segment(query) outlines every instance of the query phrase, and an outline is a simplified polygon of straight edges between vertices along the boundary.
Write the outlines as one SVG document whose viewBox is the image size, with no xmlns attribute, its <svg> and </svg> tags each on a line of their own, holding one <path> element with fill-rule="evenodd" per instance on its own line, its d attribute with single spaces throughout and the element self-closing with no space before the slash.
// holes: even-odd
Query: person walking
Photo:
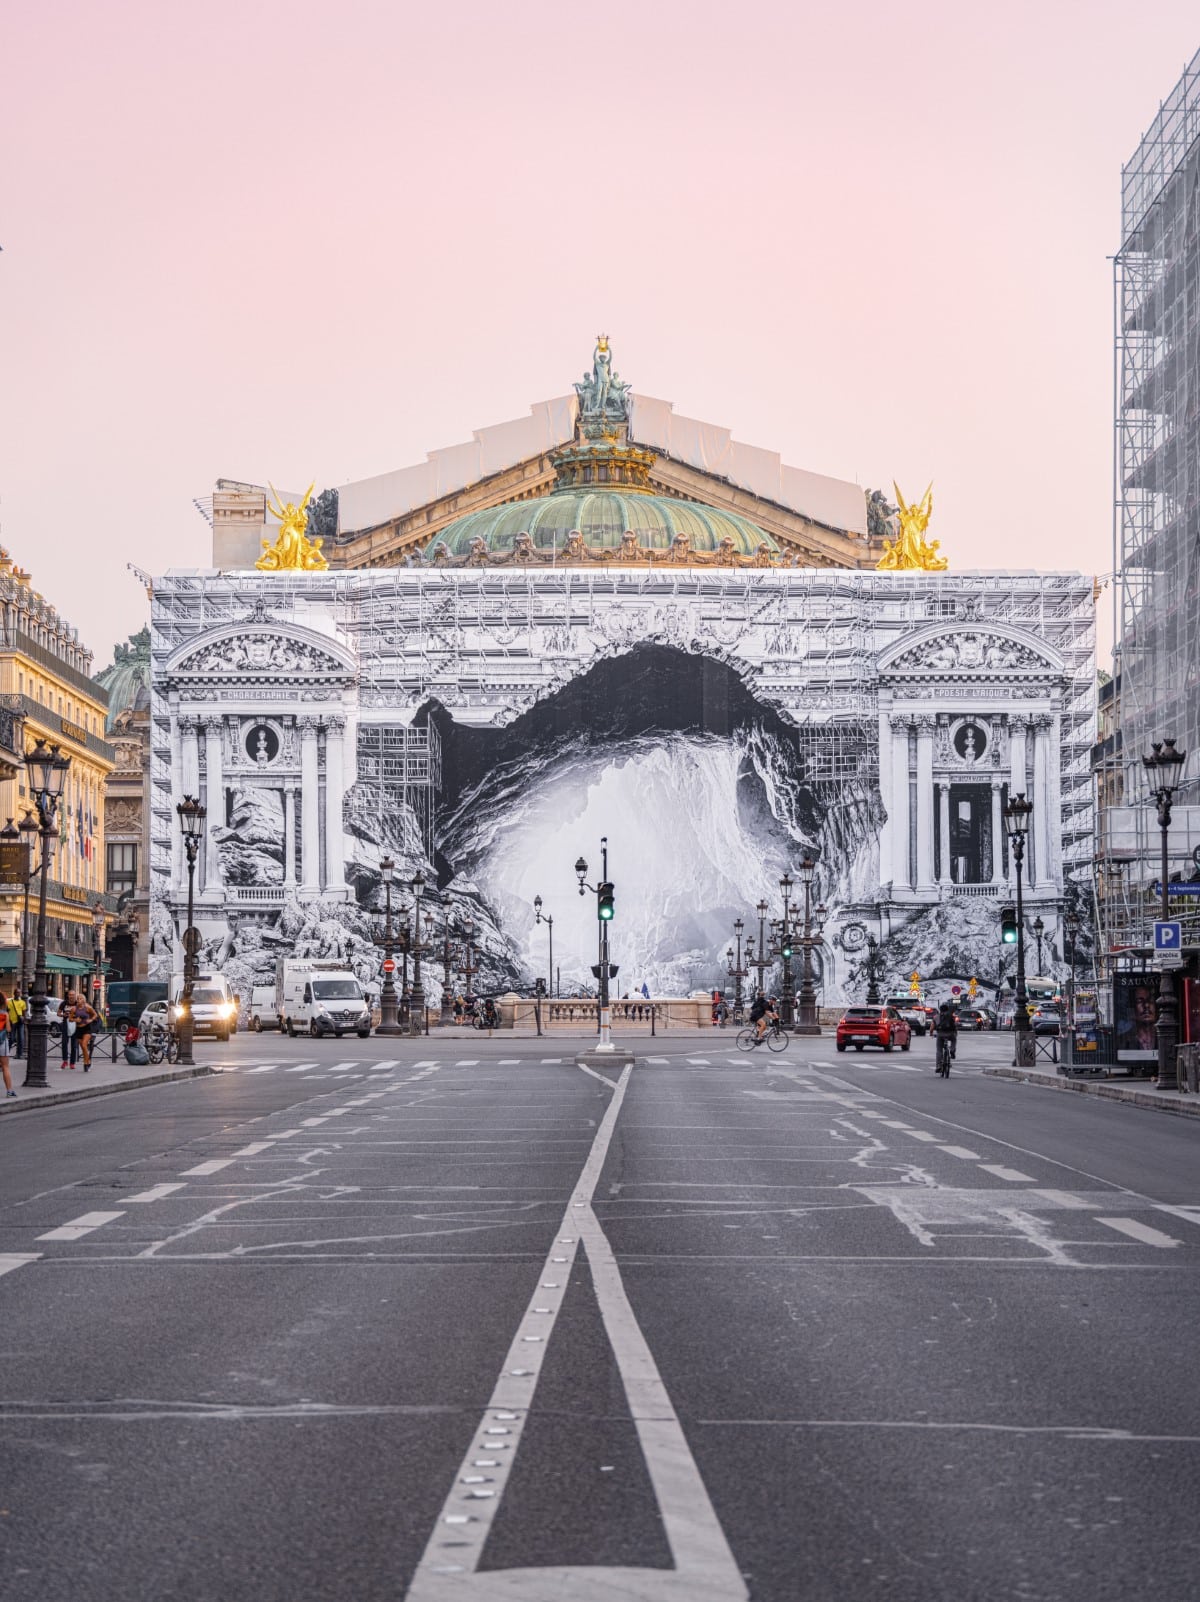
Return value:
<svg viewBox="0 0 1200 1602">
<path fill-rule="evenodd" d="M 74 1008 L 76 997 L 74 990 L 68 990 L 63 997 L 59 1011 L 61 1037 L 62 1059 L 60 1071 L 75 1068 L 77 1057 L 77 1049 L 74 1038 L 75 1034 Z"/>
<path fill-rule="evenodd" d="M 10 1044 L 11 1030 L 9 1022 L 9 1000 L 0 990 L 0 1075 L 3 1079 L 6 1098 L 16 1098 L 16 1092 L 13 1087 L 10 1072 Z"/>
<path fill-rule="evenodd" d="M 83 1057 L 83 1072 L 89 1072 L 91 1065 L 91 1048 L 99 1015 L 82 991 L 76 994 L 74 1013 L 75 1031 L 72 1041 L 72 1066 L 74 1066 L 76 1047 Z"/>
<path fill-rule="evenodd" d="M 10 1030 L 10 1036 L 14 1055 L 19 1058 L 25 1056 L 25 1017 L 27 1009 L 27 1003 L 19 987 L 9 999 L 7 1008 Z"/>
</svg>

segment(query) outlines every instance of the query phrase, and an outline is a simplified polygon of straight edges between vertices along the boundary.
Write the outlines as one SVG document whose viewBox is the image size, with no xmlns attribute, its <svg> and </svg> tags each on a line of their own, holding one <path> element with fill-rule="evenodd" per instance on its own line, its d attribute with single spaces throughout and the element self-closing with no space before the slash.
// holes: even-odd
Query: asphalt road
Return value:
<svg viewBox="0 0 1200 1602">
<path fill-rule="evenodd" d="M 577 1069 L 577 1041 L 454 1033 L 449 1039 L 318 1043 L 252 1036 L 201 1051 L 227 1068 L 217 1076 L 26 1113 L 0 1124 L 0 1597 L 19 1602 L 509 1599 L 531 1602 L 840 1602 L 875 1597 L 907 1602 L 1069 1602 L 1200 1597 L 1200 1389 L 1194 1381 L 1200 1245 L 1199 1121 L 981 1076 L 1006 1050 L 996 1037 L 963 1038 L 950 1081 L 935 1078 L 929 1041 L 902 1055 L 836 1055 L 828 1038 L 741 1056 L 729 1032 L 637 1040 L 631 1071 Z"/>
</svg>

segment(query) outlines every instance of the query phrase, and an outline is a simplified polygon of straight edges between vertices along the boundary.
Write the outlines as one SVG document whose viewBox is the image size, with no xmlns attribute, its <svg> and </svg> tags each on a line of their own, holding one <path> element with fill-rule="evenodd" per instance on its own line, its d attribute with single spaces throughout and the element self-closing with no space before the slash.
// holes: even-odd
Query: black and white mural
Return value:
<svg viewBox="0 0 1200 1602">
<path fill-rule="evenodd" d="M 618 908 L 611 935 L 621 991 L 674 995 L 725 983 L 725 955 L 738 916 L 752 932 L 760 900 L 779 915 L 779 879 L 807 854 L 818 861 L 813 896 L 828 908 L 819 965 L 828 1002 L 863 994 L 866 952 L 881 951 L 884 978 L 958 970 L 997 977 L 996 904 L 1012 885 L 999 811 L 1017 788 L 1036 800 L 1027 899 L 1055 935 L 1064 874 L 1082 850 L 1093 678 L 1090 581 L 1060 576 L 801 571 L 438 571 L 419 567 L 334 573 L 169 574 L 154 585 L 153 961 L 161 974 L 178 968 L 188 875 L 173 809 L 183 794 L 199 794 L 209 810 L 195 881 L 196 920 L 211 960 L 243 991 L 271 977 L 278 954 L 340 956 L 377 984 L 384 856 L 396 861 L 393 915 L 411 917 L 410 880 L 421 874 L 426 989 L 439 995 L 447 930 L 457 952 L 469 919 L 482 989 L 526 988 L 550 971 L 547 926 L 534 920 L 534 897 L 554 919 L 554 959 L 564 991 L 590 985 L 596 935 L 594 902 L 577 894 L 573 863 L 582 854 L 596 873 L 605 836 Z"/>
</svg>

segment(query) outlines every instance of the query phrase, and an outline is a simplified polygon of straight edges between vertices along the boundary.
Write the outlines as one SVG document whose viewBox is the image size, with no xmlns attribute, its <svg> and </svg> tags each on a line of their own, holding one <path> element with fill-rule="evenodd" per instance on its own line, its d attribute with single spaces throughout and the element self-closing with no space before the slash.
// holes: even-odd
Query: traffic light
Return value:
<svg viewBox="0 0 1200 1602">
<path fill-rule="evenodd" d="M 599 920 L 607 922 L 612 920 L 614 916 L 614 887 L 613 882 L 601 882 L 597 888 L 597 908 Z"/>
<path fill-rule="evenodd" d="M 1005 905 L 1000 908 L 1001 938 L 1003 944 L 1015 944 L 1017 940 L 1017 921 L 1015 905 Z"/>
<path fill-rule="evenodd" d="M 781 955 L 785 958 L 790 959 L 793 954 L 793 946 L 791 934 L 785 934 L 782 940 L 781 949 Z"/>
</svg>

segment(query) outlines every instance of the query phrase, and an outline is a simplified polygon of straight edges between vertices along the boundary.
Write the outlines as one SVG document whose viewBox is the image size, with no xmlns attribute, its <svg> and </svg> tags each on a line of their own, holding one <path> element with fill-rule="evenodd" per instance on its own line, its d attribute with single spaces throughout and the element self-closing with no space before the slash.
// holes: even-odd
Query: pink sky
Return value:
<svg viewBox="0 0 1200 1602">
<path fill-rule="evenodd" d="M 1063 567 L 1104 573 L 1111 565 L 1111 268 L 1119 228 L 1119 169 L 1200 40 L 1195 1 L 1071 0 L 993 6 L 673 0 L 599 6 L 455 0 L 418 11 L 395 0 L 211 0 L 191 8 L 161 0 L 44 0 L 0 13 L 0 539 L 106 663 L 114 641 L 145 621 L 145 598 L 125 562 L 154 570 L 209 562 L 208 530 L 191 504 L 221 475 L 321 487 L 400 467 L 569 389 L 605 328 L 620 372 L 638 389 L 812 470 L 916 493 L 935 480 L 935 532 L 955 567 Z"/>
</svg>

